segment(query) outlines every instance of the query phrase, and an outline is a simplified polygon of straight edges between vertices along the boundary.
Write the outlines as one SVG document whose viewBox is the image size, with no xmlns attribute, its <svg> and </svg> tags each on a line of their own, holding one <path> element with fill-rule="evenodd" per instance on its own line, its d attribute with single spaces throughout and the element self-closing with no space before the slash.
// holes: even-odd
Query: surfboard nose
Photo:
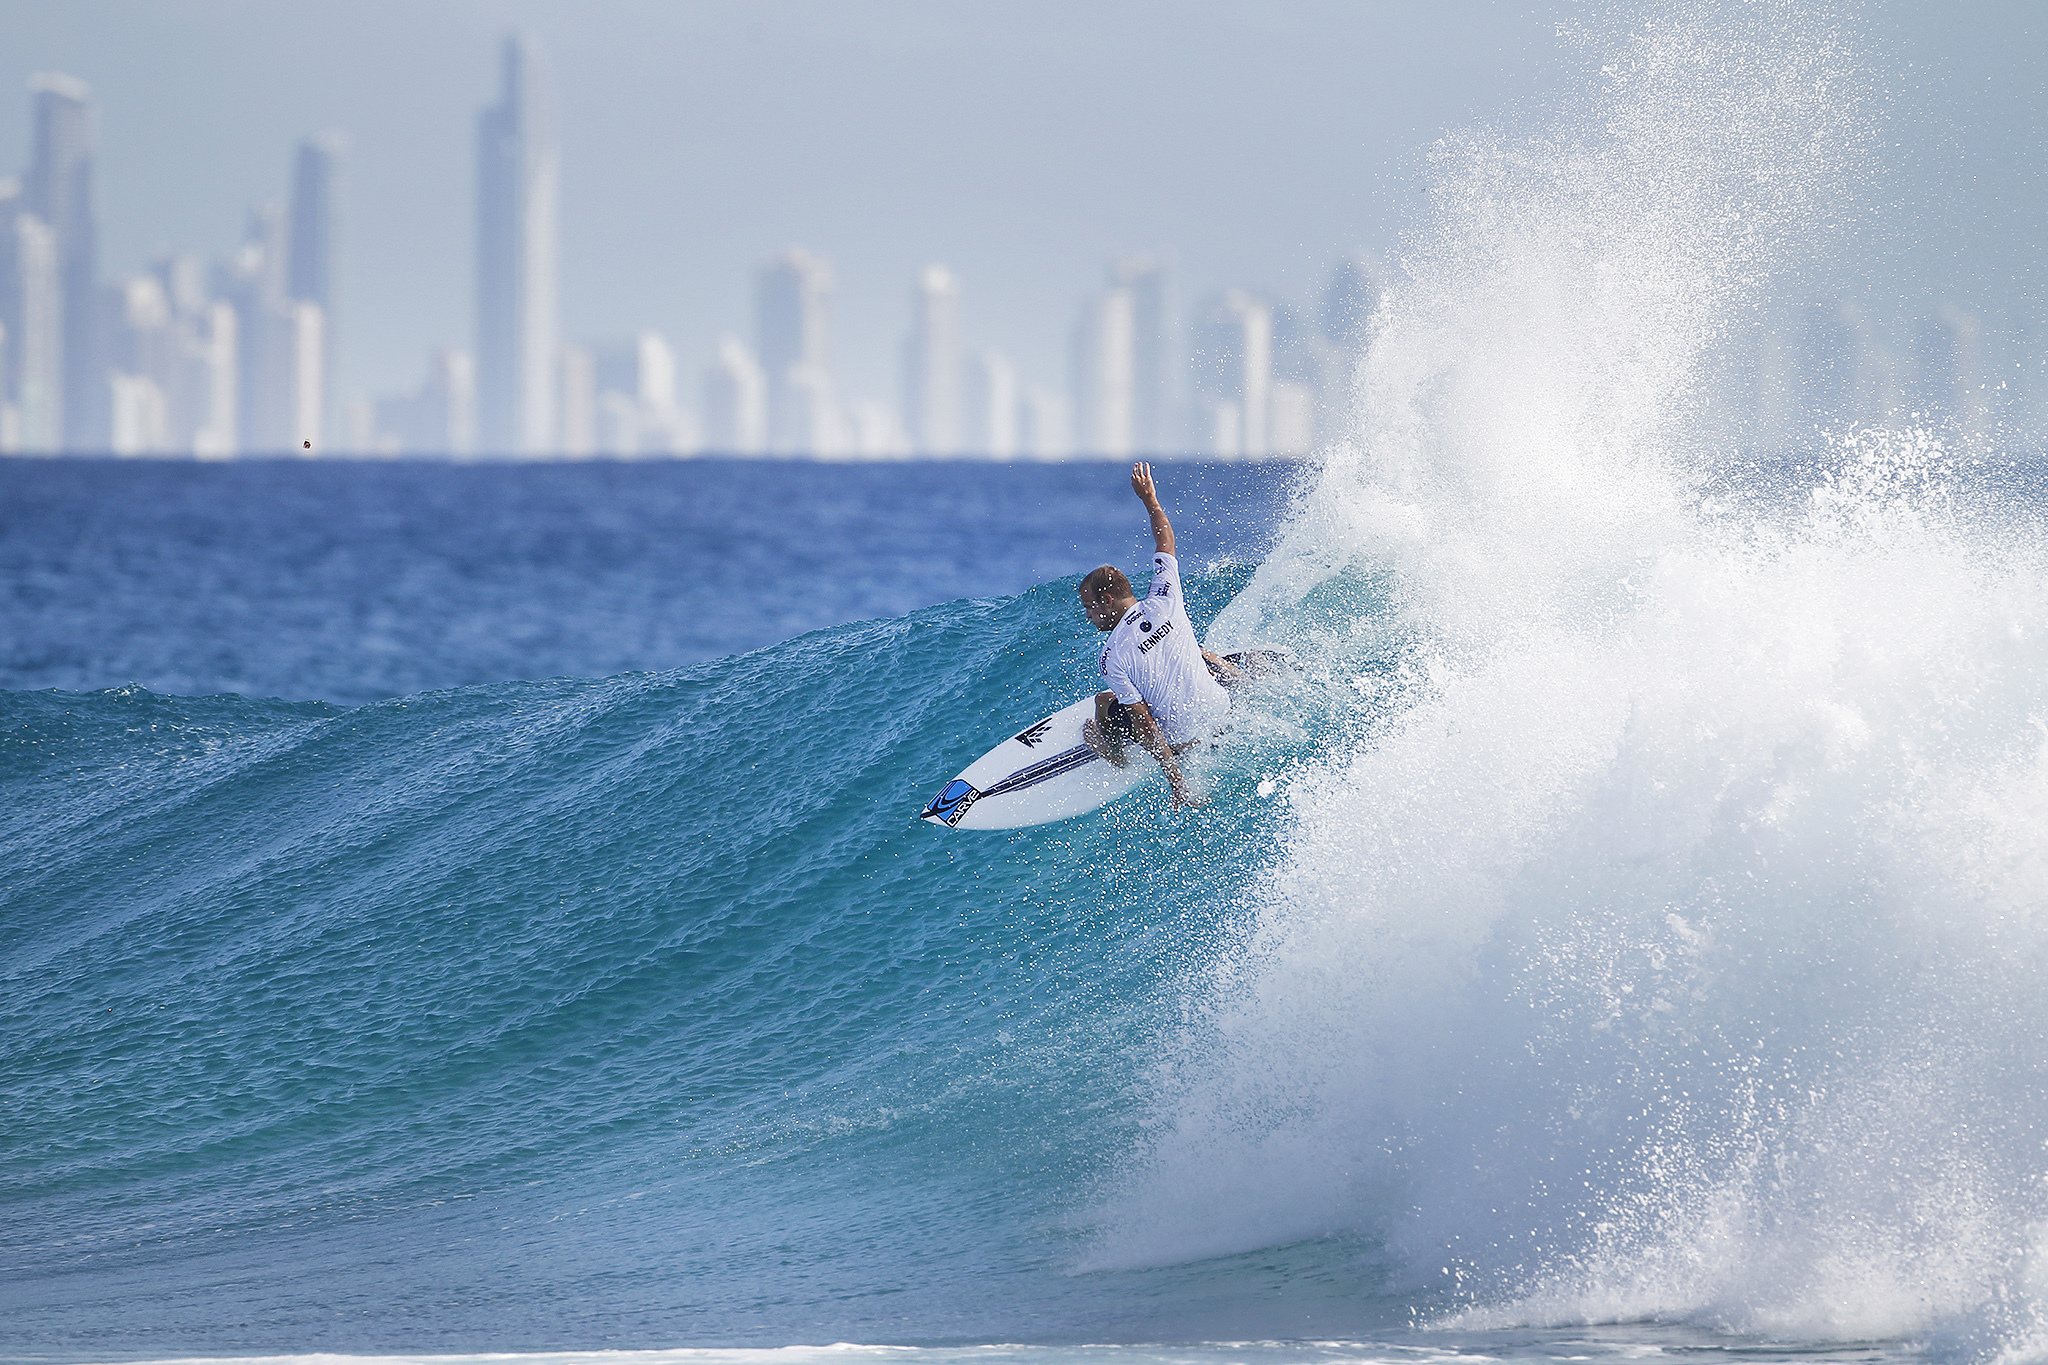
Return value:
<svg viewBox="0 0 2048 1365">
<path fill-rule="evenodd" d="M 950 826 L 956 825 L 979 794 L 964 778 L 955 778 L 924 808 L 920 818 L 937 821 Z"/>
</svg>

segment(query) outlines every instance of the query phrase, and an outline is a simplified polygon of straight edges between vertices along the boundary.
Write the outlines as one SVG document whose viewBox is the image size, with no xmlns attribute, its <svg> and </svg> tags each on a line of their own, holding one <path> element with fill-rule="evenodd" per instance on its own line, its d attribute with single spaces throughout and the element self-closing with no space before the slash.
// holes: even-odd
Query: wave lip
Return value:
<svg viewBox="0 0 2048 1365">
<path fill-rule="evenodd" d="M 1394 1279 L 1447 1332 L 1652 1320 L 1710 1333 L 2000 1358 L 2037 1339 L 2048 1045 L 2032 1007 L 2048 987 L 2048 865 L 2036 853 L 2048 791 L 2048 547 L 2026 507 L 1978 505 L 1967 467 L 1926 431 L 1866 431 L 1837 442 L 1794 498 L 1776 470 L 1730 467 L 1712 381 L 1743 316 L 1818 237 L 1867 158 L 1870 99 L 1825 18 L 1772 4 L 1655 13 L 1604 62 L 1598 83 L 1547 126 L 1449 139 L 1437 159 L 1436 210 L 1388 293 L 1357 380 L 1356 427 L 1267 564 L 1218 620 L 1217 631 L 1293 638 L 1355 692 L 1347 738 L 1291 786 L 1281 854 L 1258 879 L 1256 919 L 1189 987 L 1201 1003 L 1161 1048 L 1147 1134 L 1104 1197 L 1086 1266 L 1144 1267 L 1315 1238 L 1381 1238 L 1400 1260 Z"/>
</svg>

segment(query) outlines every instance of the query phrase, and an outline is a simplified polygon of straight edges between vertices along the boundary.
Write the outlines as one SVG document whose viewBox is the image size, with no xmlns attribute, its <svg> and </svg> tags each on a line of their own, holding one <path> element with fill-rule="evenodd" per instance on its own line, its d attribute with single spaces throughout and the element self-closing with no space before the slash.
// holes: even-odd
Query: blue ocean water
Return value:
<svg viewBox="0 0 2048 1365">
<path fill-rule="evenodd" d="M 0 468 L 0 687 L 90 690 L 129 683 L 183 695 L 223 692 L 352 703 L 471 683 L 674 668 L 772 644 L 809 630 L 908 611 L 957 598 L 1011 594 L 1113 558 L 1142 564 L 1151 550 L 1125 487 L 1096 467 L 934 462 L 908 467 L 771 461 L 506 465 L 292 462 L 226 464 L 25 460 Z M 1294 464 L 1209 465 L 1182 481 L 1176 509 L 1206 556 L 1255 561 L 1270 544 L 1297 477 Z"/>
<path fill-rule="evenodd" d="M 1175 813 L 1156 780 L 1088 818 L 984 836 L 919 825 L 923 800 L 993 739 L 1093 686 L 1074 578 L 1103 557 L 1135 562 L 1145 535 L 1118 468 L 4 466 L 5 689 L 0 694 L 0 1355 L 41 1360 L 252 1357 L 815 1365 L 831 1360 L 1072 1365 L 1715 1359 L 2023 1364 L 2048 1356 L 2048 547 L 2037 445 L 1912 414 L 1844 430 L 1809 412 L 1773 455 L 1724 381 L 1755 358 L 1749 322 L 1801 280 L 1882 159 L 1869 88 L 1832 13 L 1776 4 L 1667 7 L 1596 56 L 1568 105 L 1437 145 L 1430 210 L 1402 250 L 1335 432 L 1308 468 L 1170 465 L 1193 618 L 1211 646 L 1286 645 L 1299 666 L 1237 707 L 1228 741 L 1190 766 L 1209 806 Z"/>
<path fill-rule="evenodd" d="M 1218 1167 L 1138 1217 L 1126 1206 L 1176 1154 L 1165 1061 L 1196 1069 L 1215 1047 L 1187 1035 L 1220 1007 L 1215 973 L 1266 931 L 1275 881 L 1302 858 L 1303 797 L 1389 713 L 1384 696 L 1412 689 L 1412 641 L 1282 624 L 1308 666 L 1241 718 L 1238 745 L 1199 771 L 1214 803 L 1198 819 L 1174 814 L 1153 788 L 1091 819 L 990 837 L 941 834 L 914 820 L 927 791 L 1006 728 L 1092 687 L 1093 634 L 1072 600 L 1080 552 L 1064 574 L 1017 593 L 955 599 L 681 667 L 445 687 L 358 703 L 117 688 L 0 692 L 5 1189 L 0 1211 L 0 1351 L 31 1359 L 644 1350 L 659 1361 L 791 1356 L 791 1342 L 867 1341 L 936 1361 L 1566 1359 L 1705 1351 L 1868 1358 L 1868 1347 L 1677 1322 L 1573 1329 L 1554 1316 L 1464 1324 L 1473 1297 L 1403 1246 L 1383 1217 L 1322 1212 L 1275 1235 L 1244 1221 L 1245 1178 Z M 42 512 L 9 522 L 14 626 L 52 642 L 103 592 L 105 618 L 149 624 L 112 647 L 84 637 L 43 657 L 231 661 L 207 688 L 264 676 L 281 693 L 375 690 L 386 660 L 350 646 L 367 604 L 404 618 L 427 671 L 501 668 L 503 644 L 470 659 L 459 645 L 516 616 L 549 644 L 613 637 L 575 614 L 590 599 L 700 606 L 699 633 L 764 627 L 793 590 L 808 606 L 915 600 L 940 579 L 914 551 L 939 541 L 978 548 L 964 575 L 1031 577 L 1044 544 L 1001 556 L 1020 505 L 1129 542 L 1140 515 L 1119 467 L 247 467 L 43 462 L 0 467 Z M 1291 506 L 1311 556 L 1326 550 L 1289 468 L 1172 464 L 1159 477 L 1178 508 L 1194 620 L 1208 634 L 1259 571 L 1202 543 L 1268 546 Z M 592 553 L 593 525 L 644 549 L 683 506 L 775 506 L 756 533 L 835 520 L 852 485 L 874 514 L 804 538 L 823 574 L 751 547 L 781 571 L 701 585 L 688 550 L 669 550 L 686 586 L 621 590 L 630 561 Z M 1316 622 L 1391 623 L 1391 594 L 1377 569 L 1350 567 L 1301 600 Z M 232 614 L 182 595 L 206 580 L 242 584 Z M 494 564 L 499 583 L 437 595 L 459 564 Z M 1172 1248 L 1131 1247 L 1191 1213 L 1225 1235 L 1168 1229 Z"/>
</svg>

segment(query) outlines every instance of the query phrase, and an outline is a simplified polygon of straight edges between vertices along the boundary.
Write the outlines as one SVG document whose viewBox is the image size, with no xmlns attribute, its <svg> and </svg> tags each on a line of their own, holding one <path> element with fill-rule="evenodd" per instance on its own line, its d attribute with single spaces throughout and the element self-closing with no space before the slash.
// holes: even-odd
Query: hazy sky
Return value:
<svg viewBox="0 0 2048 1365">
<path fill-rule="evenodd" d="M 126 272 L 171 247 L 220 253 L 237 241 L 247 205 L 286 194 L 290 148 L 306 131 L 343 130 L 353 141 L 345 229 L 347 388 L 376 394 L 412 387 L 433 344 L 470 344 L 473 133 L 477 110 L 495 97 L 498 39 L 514 25 L 538 37 L 552 69 L 563 163 L 563 324 L 569 340 L 600 341 L 653 325 L 679 344 L 693 402 L 697 368 L 721 331 L 749 336 L 752 268 L 788 243 L 820 250 L 838 270 L 837 364 L 849 397 L 896 399 L 895 358 L 914 270 L 940 260 L 961 276 L 967 339 L 1011 353 L 1029 381 L 1060 385 L 1065 328 L 1112 254 L 1172 248 L 1182 305 L 1231 283 L 1308 301 L 1339 252 L 1390 247 L 1411 211 L 1423 155 L 1437 134 L 1551 94 L 1582 75 L 1583 57 L 1556 37 L 1586 6 L 1454 0 L 1407 3 L 883 3 L 447 0 L 0 0 L 0 174 L 26 162 L 29 73 L 63 69 L 91 83 L 100 111 L 99 197 L 105 271 Z M 2040 4 L 1919 2 L 1842 6 L 1886 87 L 1909 186 L 1896 194 L 1899 250 L 1929 287 L 1997 299 L 2023 288 L 2048 228 L 2048 51 Z"/>
</svg>

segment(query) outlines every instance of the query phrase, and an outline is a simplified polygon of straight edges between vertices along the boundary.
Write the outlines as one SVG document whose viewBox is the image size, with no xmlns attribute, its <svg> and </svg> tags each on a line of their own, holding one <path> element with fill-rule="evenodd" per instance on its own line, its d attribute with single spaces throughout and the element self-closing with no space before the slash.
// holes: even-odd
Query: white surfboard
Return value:
<svg viewBox="0 0 2048 1365">
<path fill-rule="evenodd" d="M 1082 725 L 1094 716 L 1095 700 L 1091 694 L 1009 737 L 963 771 L 930 802 L 920 817 L 929 824 L 966 829 L 1010 829 L 1045 823 L 1093 811 L 1130 790 L 1157 770 L 1157 762 L 1137 745 L 1129 744 L 1130 762 L 1120 768 L 1101 758 L 1081 737 Z"/>
<path fill-rule="evenodd" d="M 1006 739 L 948 783 L 920 814 L 925 822 L 950 828 L 1005 829 L 1037 825 L 1088 813 L 1125 794 L 1159 770 L 1155 758 L 1135 742 L 1125 745 L 1130 761 L 1121 768 L 1101 758 L 1081 737 L 1082 725 L 1094 717 L 1095 699 L 1091 694 Z M 1254 682 L 1290 667 L 1292 656 L 1285 650 L 1262 649 L 1224 655 Z"/>
</svg>

